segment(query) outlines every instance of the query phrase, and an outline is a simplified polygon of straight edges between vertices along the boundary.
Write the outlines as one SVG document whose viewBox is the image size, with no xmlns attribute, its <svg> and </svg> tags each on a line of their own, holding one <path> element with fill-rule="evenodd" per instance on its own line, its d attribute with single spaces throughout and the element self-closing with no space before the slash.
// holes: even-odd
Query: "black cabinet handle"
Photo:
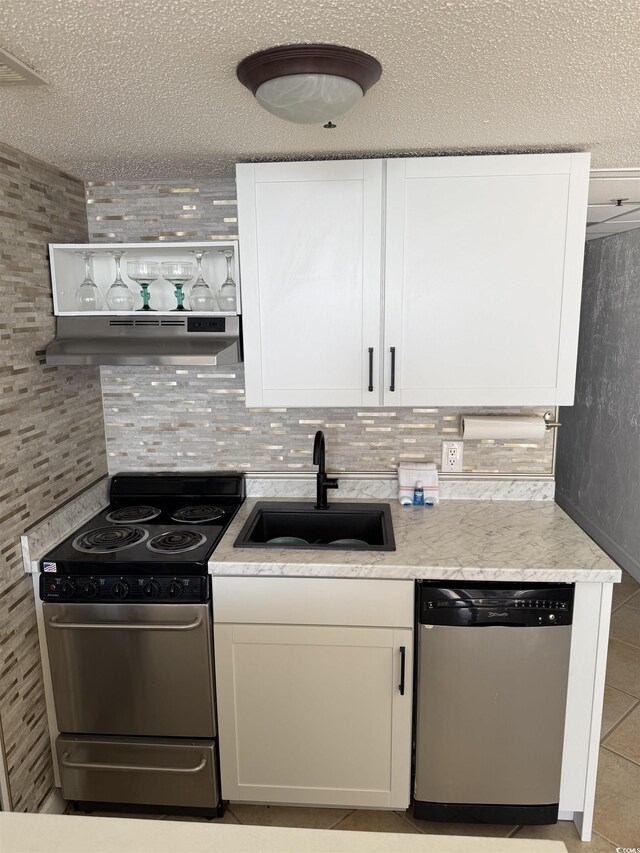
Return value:
<svg viewBox="0 0 640 853">
<path fill-rule="evenodd" d="M 368 350 L 369 378 L 368 391 L 372 393 L 374 389 L 373 386 L 373 355 L 374 351 L 373 347 L 369 347 Z"/>
<path fill-rule="evenodd" d="M 400 646 L 401 664 L 401 672 L 399 688 L 400 694 L 404 696 L 405 690 L 405 670 L 406 646 Z"/>
<path fill-rule="evenodd" d="M 390 386 L 389 391 L 394 392 L 395 390 L 395 376 L 396 354 L 396 347 L 390 347 L 391 361 L 391 375 Z"/>
</svg>

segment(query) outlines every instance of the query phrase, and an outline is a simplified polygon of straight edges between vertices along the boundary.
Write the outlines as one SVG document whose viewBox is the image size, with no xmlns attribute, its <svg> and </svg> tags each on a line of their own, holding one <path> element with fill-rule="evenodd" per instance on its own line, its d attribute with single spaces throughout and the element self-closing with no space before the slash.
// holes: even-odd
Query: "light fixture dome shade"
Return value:
<svg viewBox="0 0 640 853">
<path fill-rule="evenodd" d="M 348 112 L 362 99 L 364 93 L 358 84 L 348 78 L 323 74 L 300 74 L 270 79 L 259 86 L 255 94 L 258 103 L 269 112 L 280 118 L 300 124 L 323 124 Z"/>
<path fill-rule="evenodd" d="M 254 94 L 261 105 L 274 115 L 294 122 L 306 124 L 324 123 L 349 111 L 378 80 L 382 72 L 381 65 L 375 58 L 355 49 L 335 45 L 303 44 L 272 48 L 250 55 L 240 62 L 237 68 L 238 79 Z"/>
</svg>

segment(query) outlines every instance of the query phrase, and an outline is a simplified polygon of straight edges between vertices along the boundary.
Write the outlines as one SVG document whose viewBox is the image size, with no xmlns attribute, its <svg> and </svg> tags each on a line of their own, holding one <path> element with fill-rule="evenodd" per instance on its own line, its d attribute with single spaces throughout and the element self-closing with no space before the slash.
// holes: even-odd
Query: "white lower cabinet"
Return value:
<svg viewBox="0 0 640 853">
<path fill-rule="evenodd" d="M 409 802 L 411 739 L 413 582 L 261 578 L 215 578 L 214 583 L 214 632 L 222 789 L 224 800 L 365 807 L 407 808 Z M 263 620 L 263 624 L 229 621 L 240 611 Z M 257 615 L 255 607 L 241 608 L 244 594 L 263 604 L 263 614 Z M 367 592 L 375 585 L 373 605 L 368 607 Z M 332 616 L 331 600 L 341 600 Z M 281 624 L 266 624 L 271 618 L 278 618 Z M 384 599 L 390 593 L 386 614 Z M 366 625 L 375 620 L 384 624 Z"/>
</svg>

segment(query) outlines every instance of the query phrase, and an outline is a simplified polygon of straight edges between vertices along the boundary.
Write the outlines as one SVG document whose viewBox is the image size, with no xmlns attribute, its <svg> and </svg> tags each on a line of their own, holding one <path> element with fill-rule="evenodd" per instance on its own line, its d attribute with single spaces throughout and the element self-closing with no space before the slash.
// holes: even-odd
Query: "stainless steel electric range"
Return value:
<svg viewBox="0 0 640 853">
<path fill-rule="evenodd" d="M 212 815 L 221 814 L 215 706 L 210 588 L 206 562 L 244 499 L 243 474 L 196 474 L 188 475 L 166 474 L 122 474 L 111 478 L 109 506 L 74 532 L 41 560 L 40 586 L 58 732 L 56 749 L 64 798 L 83 804 L 125 804 Z"/>
</svg>

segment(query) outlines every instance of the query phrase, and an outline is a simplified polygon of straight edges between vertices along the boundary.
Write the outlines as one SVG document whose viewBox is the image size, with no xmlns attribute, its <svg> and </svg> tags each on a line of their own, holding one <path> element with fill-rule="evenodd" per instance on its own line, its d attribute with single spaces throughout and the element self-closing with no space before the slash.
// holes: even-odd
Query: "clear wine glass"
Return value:
<svg viewBox="0 0 640 853">
<path fill-rule="evenodd" d="M 93 280 L 91 272 L 91 262 L 94 252 L 87 251 L 76 253 L 83 257 L 85 265 L 85 275 L 83 280 L 76 291 L 75 298 L 76 305 L 80 311 L 99 311 L 102 309 L 103 301 L 100 291 Z"/>
<path fill-rule="evenodd" d="M 143 300 L 143 304 L 139 311 L 147 311 L 154 310 L 149 303 L 150 298 L 149 289 L 149 285 L 160 277 L 160 264 L 156 262 L 146 261 L 129 261 L 127 265 L 127 270 L 129 278 L 138 283 L 141 287 L 140 294 Z"/>
<path fill-rule="evenodd" d="M 133 310 L 134 304 L 134 295 L 121 277 L 121 261 L 122 255 L 126 252 L 119 250 L 109 252 L 114 258 L 116 269 L 116 276 L 114 281 L 108 291 L 106 297 L 107 304 L 110 310 L 115 311 L 129 311 Z"/>
<path fill-rule="evenodd" d="M 237 307 L 236 292 L 236 284 L 231 274 L 232 266 L 233 251 L 229 249 L 224 250 L 218 250 L 220 254 L 223 254 L 227 262 L 227 277 L 220 289 L 218 296 L 218 302 L 222 311 L 226 311 L 235 312 Z"/>
<path fill-rule="evenodd" d="M 219 310 L 219 306 L 216 297 L 204 278 L 202 272 L 202 258 L 207 253 L 206 250 L 195 250 L 191 252 L 195 257 L 197 265 L 197 278 L 191 288 L 188 300 L 189 306 L 192 311 L 209 312 L 214 312 Z"/>
<path fill-rule="evenodd" d="M 183 304 L 184 300 L 183 285 L 193 278 L 193 263 L 186 263 L 166 262 L 162 264 L 162 274 L 165 279 L 174 285 L 175 289 L 175 294 L 177 302 L 177 306 L 173 311 L 182 311 L 187 310 Z"/>
</svg>

